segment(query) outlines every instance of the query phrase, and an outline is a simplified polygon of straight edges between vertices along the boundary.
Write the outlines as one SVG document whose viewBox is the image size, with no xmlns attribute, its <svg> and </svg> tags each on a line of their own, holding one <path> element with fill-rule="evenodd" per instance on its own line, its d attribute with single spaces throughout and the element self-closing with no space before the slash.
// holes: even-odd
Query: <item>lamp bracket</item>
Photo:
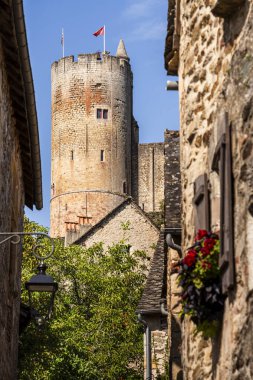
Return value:
<svg viewBox="0 0 253 380">
<path fill-rule="evenodd" d="M 54 251 L 55 248 L 53 239 L 47 234 L 42 232 L 0 232 L 0 237 L 2 236 L 6 236 L 6 238 L 2 240 L 0 240 L 0 245 L 1 245 L 8 241 L 15 245 L 19 244 L 21 241 L 21 237 L 26 236 L 36 236 L 37 238 L 37 243 L 33 246 L 33 250 L 32 254 L 39 260 L 43 261 L 47 259 L 53 255 Z M 37 254 L 38 249 L 43 248 L 43 246 L 40 242 L 39 239 L 41 238 L 45 238 L 49 239 L 51 246 L 51 251 L 45 256 L 41 256 Z"/>
</svg>

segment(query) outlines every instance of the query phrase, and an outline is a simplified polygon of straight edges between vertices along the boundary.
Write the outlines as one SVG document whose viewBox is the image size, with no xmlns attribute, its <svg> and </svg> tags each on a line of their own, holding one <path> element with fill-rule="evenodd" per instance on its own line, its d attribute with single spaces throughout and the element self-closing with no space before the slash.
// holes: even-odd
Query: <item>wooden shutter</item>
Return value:
<svg viewBox="0 0 253 380">
<path fill-rule="evenodd" d="M 226 18 L 234 13 L 238 11 L 239 12 L 240 11 L 240 7 L 245 3 L 245 0 L 217 0 L 216 3 L 212 9 L 212 13 L 216 16 L 219 17 Z"/>
<path fill-rule="evenodd" d="M 209 198 L 208 181 L 207 176 L 208 175 L 205 174 L 201 175 L 195 180 L 194 185 L 194 197 L 193 202 L 195 210 L 195 230 L 196 232 L 200 229 L 210 230 L 210 203 Z"/>
<path fill-rule="evenodd" d="M 218 173 L 220 178 L 220 250 L 221 248 L 220 257 L 220 266 L 222 273 L 222 290 L 225 295 L 234 285 L 234 253 L 233 240 L 234 242 L 233 233 L 233 189 L 232 166 L 231 137 L 231 127 L 226 122 L 225 131 L 222 135 L 216 149 L 212 166 L 212 169 Z"/>
</svg>

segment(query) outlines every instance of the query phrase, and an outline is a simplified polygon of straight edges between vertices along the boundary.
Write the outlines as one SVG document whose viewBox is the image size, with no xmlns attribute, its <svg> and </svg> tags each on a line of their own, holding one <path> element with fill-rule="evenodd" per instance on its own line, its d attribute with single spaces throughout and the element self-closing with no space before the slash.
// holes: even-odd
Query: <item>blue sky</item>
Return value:
<svg viewBox="0 0 253 380">
<path fill-rule="evenodd" d="M 178 93 L 165 91 L 166 82 L 169 78 L 166 74 L 163 59 L 166 31 L 168 0 L 162 0 L 56 0 L 24 0 L 24 7 L 29 49 L 35 89 L 40 138 L 43 180 L 43 190 L 44 208 L 40 211 L 25 210 L 30 219 L 49 227 L 50 191 L 50 165 L 51 123 L 51 97 L 50 68 L 52 63 L 62 57 L 61 31 L 64 27 L 65 47 L 65 56 L 102 51 L 103 47 L 103 37 L 94 37 L 93 33 L 102 26 L 106 24 L 106 49 L 115 55 L 120 38 L 124 40 L 131 64 L 134 77 L 134 98 L 133 103 L 134 115 L 139 124 L 140 142 L 156 142 L 163 141 L 163 134 L 165 129 L 179 129 L 178 102 Z"/>
</svg>

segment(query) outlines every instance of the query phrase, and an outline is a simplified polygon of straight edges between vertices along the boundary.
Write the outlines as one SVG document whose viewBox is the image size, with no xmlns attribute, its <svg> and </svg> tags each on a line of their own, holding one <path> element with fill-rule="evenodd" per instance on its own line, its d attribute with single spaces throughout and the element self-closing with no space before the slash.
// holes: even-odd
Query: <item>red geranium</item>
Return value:
<svg viewBox="0 0 253 380">
<path fill-rule="evenodd" d="M 205 230 L 199 229 L 197 234 L 195 240 L 196 241 L 203 239 L 204 237 L 208 235 L 208 232 Z"/>
<path fill-rule="evenodd" d="M 209 247 L 205 247 L 205 246 L 200 249 L 200 250 L 203 256 L 208 256 L 210 254 L 210 250 Z"/>
<path fill-rule="evenodd" d="M 213 250 L 212 249 L 214 246 L 216 242 L 216 240 L 212 238 L 208 238 L 204 240 L 204 247 L 208 248 L 209 250 Z"/>
<path fill-rule="evenodd" d="M 188 265 L 186 266 L 191 267 L 196 261 L 196 251 L 192 250 L 190 250 L 183 260 L 183 264 Z"/>
</svg>

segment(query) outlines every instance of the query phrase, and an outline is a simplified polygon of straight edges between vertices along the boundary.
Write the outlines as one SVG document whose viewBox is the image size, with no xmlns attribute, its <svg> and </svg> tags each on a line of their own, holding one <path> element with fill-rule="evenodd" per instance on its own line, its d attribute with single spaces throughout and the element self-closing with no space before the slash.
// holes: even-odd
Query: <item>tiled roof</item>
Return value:
<svg viewBox="0 0 253 380">
<path fill-rule="evenodd" d="M 18 133 L 20 145 L 20 150 L 23 172 L 22 174 L 23 178 L 25 193 L 25 202 L 28 207 L 32 209 L 34 204 L 37 209 L 41 209 L 43 205 L 42 194 L 42 178 L 39 139 L 37 116 L 33 81 L 28 49 L 22 0 L 6 0 L 1 2 L 0 9 L 0 21 L 6 71 L 8 78 L 8 84 L 13 110 L 13 116 L 15 120 L 15 125 Z"/>
<path fill-rule="evenodd" d="M 165 229 L 161 229 L 159 238 L 151 264 L 151 266 L 143 293 L 136 312 L 142 314 L 161 314 L 160 307 L 160 301 L 162 298 L 166 298 L 166 274 L 167 267 L 166 263 L 167 257 L 165 237 L 166 233 L 170 233 L 174 236 L 180 236 L 181 227 L 180 223 L 181 215 L 181 193 L 180 172 L 179 149 L 179 132 L 166 130 L 165 133 L 165 213 Z"/>
<path fill-rule="evenodd" d="M 159 238 L 153 258 L 151 263 L 151 267 L 143 293 L 140 301 L 137 308 L 136 312 L 142 314 L 160 314 L 160 301 L 165 295 L 165 267 L 166 269 L 165 260 L 165 238 L 164 231 L 163 228 L 160 232 Z"/>
</svg>

